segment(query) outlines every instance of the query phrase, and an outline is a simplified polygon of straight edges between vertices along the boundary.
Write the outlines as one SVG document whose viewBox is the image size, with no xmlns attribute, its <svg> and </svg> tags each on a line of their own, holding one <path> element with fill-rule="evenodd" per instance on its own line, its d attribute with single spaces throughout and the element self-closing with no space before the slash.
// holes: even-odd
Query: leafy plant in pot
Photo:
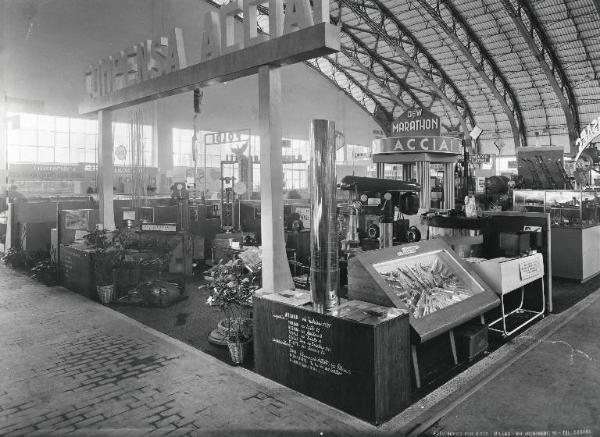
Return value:
<svg viewBox="0 0 600 437">
<path fill-rule="evenodd" d="M 114 238 L 114 234 L 104 230 L 98 230 L 87 240 L 95 243 L 94 264 L 94 271 L 96 287 L 100 301 L 105 305 L 111 302 L 114 297 L 114 279 L 113 270 L 123 262 L 124 254 L 124 250 L 120 242 Z"/>
<path fill-rule="evenodd" d="M 259 288 L 257 273 L 247 268 L 241 258 L 225 262 L 221 262 L 210 269 L 206 277 L 210 293 L 207 304 L 218 307 L 224 313 L 227 330 L 226 339 L 233 364 L 241 364 L 249 350 L 252 334 L 251 314 L 252 306 L 252 299 L 254 291 Z"/>
</svg>

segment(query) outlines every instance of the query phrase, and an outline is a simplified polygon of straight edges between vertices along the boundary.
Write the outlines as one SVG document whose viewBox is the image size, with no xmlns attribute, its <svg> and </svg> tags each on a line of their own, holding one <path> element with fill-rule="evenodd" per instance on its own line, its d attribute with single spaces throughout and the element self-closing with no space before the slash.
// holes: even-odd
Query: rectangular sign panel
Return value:
<svg viewBox="0 0 600 437">
<path fill-rule="evenodd" d="M 146 223 L 142 223 L 141 226 L 141 230 L 143 231 L 160 232 L 173 233 L 177 231 L 177 225 L 175 224 L 158 224 Z"/>
<path fill-rule="evenodd" d="M 392 122 L 392 133 L 407 136 L 439 136 L 441 133 L 441 125 L 439 117 L 426 109 L 422 108 L 414 108 L 406 111 Z"/>
<path fill-rule="evenodd" d="M 462 154 L 462 149 L 461 140 L 457 138 L 440 136 L 426 137 L 417 136 L 413 137 L 392 137 L 373 140 L 373 154 L 390 153 L 428 153 L 432 152 L 446 154 Z"/>
<path fill-rule="evenodd" d="M 244 129 L 242 130 L 230 131 L 209 133 L 205 134 L 205 143 L 208 147 L 208 145 L 222 144 L 226 144 L 244 141 L 249 141 L 250 131 L 249 129 Z"/>
<path fill-rule="evenodd" d="M 469 156 L 469 161 L 474 164 L 489 163 L 491 159 L 491 155 L 489 154 L 475 154 Z"/>
</svg>

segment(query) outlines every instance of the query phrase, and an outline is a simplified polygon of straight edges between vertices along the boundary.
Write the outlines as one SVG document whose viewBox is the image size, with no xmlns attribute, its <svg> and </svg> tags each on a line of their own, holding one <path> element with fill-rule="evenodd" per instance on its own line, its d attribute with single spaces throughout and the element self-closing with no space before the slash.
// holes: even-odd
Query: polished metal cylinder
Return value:
<svg viewBox="0 0 600 437">
<path fill-rule="evenodd" d="M 338 228 L 336 199 L 335 138 L 335 122 L 326 120 L 312 120 L 310 128 L 310 137 L 312 153 L 311 158 L 311 221 L 310 246 L 311 250 L 310 285 L 314 309 L 319 312 L 326 312 L 338 303 L 338 287 L 339 277 L 338 254 Z"/>
</svg>

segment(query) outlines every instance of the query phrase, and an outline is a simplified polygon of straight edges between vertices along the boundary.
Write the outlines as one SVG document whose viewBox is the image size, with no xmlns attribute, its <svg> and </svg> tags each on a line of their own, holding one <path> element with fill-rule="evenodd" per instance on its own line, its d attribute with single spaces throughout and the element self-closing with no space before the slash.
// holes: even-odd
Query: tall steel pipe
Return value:
<svg viewBox="0 0 600 437">
<path fill-rule="evenodd" d="M 335 122 L 326 120 L 311 120 L 310 137 L 312 153 L 311 158 L 311 251 L 310 284 L 314 310 L 320 312 L 326 312 L 338 303 L 337 291 L 339 282 L 337 212 L 336 198 L 335 139 Z"/>
</svg>

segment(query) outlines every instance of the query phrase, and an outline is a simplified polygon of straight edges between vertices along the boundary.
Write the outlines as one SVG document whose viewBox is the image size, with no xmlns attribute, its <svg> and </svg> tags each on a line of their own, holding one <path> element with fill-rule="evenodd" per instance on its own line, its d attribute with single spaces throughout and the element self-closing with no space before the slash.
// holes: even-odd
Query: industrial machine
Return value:
<svg viewBox="0 0 600 437">
<path fill-rule="evenodd" d="M 403 242 L 417 241 L 421 238 L 419 231 L 414 227 L 409 226 L 408 221 L 402 216 L 417 214 L 419 207 L 419 198 L 417 193 L 421 190 L 418 183 L 365 177 L 347 176 L 341 180 L 340 189 L 351 192 L 348 204 L 339 206 L 339 220 L 341 225 L 340 229 L 342 233 L 341 248 L 344 252 L 356 247 L 366 250 L 384 248 Z"/>
</svg>

